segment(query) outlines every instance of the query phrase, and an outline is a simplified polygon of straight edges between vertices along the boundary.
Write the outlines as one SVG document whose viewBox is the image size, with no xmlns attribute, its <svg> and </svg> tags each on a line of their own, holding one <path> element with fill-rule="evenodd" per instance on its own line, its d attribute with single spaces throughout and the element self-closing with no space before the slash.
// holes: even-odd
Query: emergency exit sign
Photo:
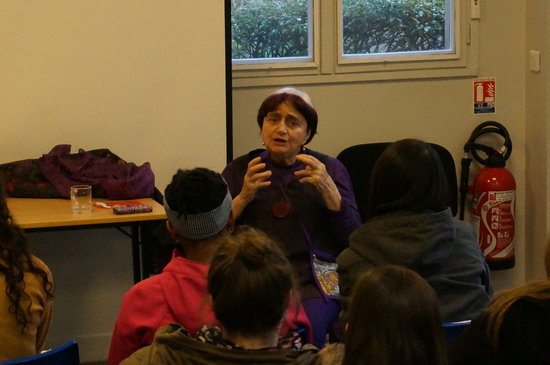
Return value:
<svg viewBox="0 0 550 365">
<path fill-rule="evenodd" d="M 496 91 L 496 83 L 494 78 L 485 78 L 481 79 L 473 79 L 473 96 L 474 114 L 484 114 L 495 113 Z"/>
</svg>

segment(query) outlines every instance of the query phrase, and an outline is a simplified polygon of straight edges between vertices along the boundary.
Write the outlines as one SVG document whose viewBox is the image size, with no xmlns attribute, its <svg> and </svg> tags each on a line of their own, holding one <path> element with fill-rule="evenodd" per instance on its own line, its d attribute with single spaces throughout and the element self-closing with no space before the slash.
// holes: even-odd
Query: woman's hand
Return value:
<svg viewBox="0 0 550 365">
<path fill-rule="evenodd" d="M 232 203 L 232 211 L 235 219 L 239 216 L 247 205 L 253 200 L 258 189 L 271 185 L 271 183 L 268 179 L 272 174 L 271 170 L 264 170 L 266 165 L 267 164 L 261 162 L 261 157 L 259 156 L 250 161 L 246 172 L 244 178 L 242 189 L 238 196 L 236 196 Z"/>
<path fill-rule="evenodd" d="M 302 154 L 298 154 L 296 159 L 306 164 L 306 168 L 295 172 L 296 176 L 300 177 L 299 181 L 302 183 L 310 183 L 320 192 L 328 209 L 334 211 L 339 211 L 341 208 L 341 195 L 336 185 L 331 177 L 326 170 L 325 165 L 316 158 L 310 155 Z"/>
</svg>

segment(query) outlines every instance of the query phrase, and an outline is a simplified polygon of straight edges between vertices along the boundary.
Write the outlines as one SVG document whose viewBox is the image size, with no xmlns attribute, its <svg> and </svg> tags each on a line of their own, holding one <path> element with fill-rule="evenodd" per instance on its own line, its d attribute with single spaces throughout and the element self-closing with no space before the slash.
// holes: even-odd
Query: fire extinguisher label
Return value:
<svg viewBox="0 0 550 365">
<path fill-rule="evenodd" d="M 482 193 L 478 198 L 476 202 L 476 207 L 474 215 L 474 226 L 477 230 L 478 238 L 481 249 L 487 259 L 500 260 L 508 259 L 512 257 L 514 252 L 513 242 L 515 230 L 515 219 L 514 215 L 515 195 L 515 190 L 510 190 L 506 191 L 490 191 Z"/>
</svg>

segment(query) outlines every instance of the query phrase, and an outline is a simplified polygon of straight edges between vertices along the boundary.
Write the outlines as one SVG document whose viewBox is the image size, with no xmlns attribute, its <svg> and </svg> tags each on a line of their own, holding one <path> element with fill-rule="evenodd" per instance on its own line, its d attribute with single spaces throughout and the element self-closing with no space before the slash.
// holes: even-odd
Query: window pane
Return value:
<svg viewBox="0 0 550 365">
<path fill-rule="evenodd" d="M 342 0 L 342 28 L 343 55 L 373 55 L 391 53 L 448 50 L 452 45 L 450 32 L 451 26 L 450 22 L 452 9 L 451 0 Z"/>
<path fill-rule="evenodd" d="M 232 59 L 237 60 L 243 60 L 252 59 L 256 61 L 298 57 L 303 58 L 311 58 L 311 41 L 312 37 L 311 30 L 311 0 L 232 0 L 231 16 L 232 20 L 231 28 L 232 34 Z"/>
</svg>

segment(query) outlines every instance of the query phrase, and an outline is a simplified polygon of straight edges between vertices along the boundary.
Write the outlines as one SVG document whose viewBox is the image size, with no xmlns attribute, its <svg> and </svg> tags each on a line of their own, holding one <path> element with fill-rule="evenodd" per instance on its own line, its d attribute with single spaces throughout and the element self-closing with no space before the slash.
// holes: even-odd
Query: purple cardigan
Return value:
<svg viewBox="0 0 550 365">
<path fill-rule="evenodd" d="M 264 150 L 257 150 L 237 158 L 226 166 L 222 174 L 228 184 L 233 198 L 240 193 L 248 163 L 253 158 L 260 155 L 267 168 L 272 171 L 271 186 L 259 190 L 254 199 L 243 211 L 236 224 L 247 224 L 261 229 L 279 242 L 286 251 L 295 269 L 301 288 L 302 299 L 322 296 L 313 277 L 310 261 L 313 255 L 323 260 L 334 262 L 337 255 L 348 246 L 348 236 L 362 224 L 360 218 L 349 176 L 344 166 L 336 159 L 318 152 L 306 149 L 304 153 L 314 156 L 325 164 L 327 171 L 334 181 L 342 197 L 342 208 L 338 213 L 328 210 L 320 193 L 310 184 L 301 184 L 293 173 L 306 167 L 300 160 L 290 166 L 276 165 L 269 157 L 269 153 Z M 280 218 L 274 216 L 270 207 L 276 202 L 284 200 L 291 204 L 291 211 L 286 217 Z"/>
</svg>

